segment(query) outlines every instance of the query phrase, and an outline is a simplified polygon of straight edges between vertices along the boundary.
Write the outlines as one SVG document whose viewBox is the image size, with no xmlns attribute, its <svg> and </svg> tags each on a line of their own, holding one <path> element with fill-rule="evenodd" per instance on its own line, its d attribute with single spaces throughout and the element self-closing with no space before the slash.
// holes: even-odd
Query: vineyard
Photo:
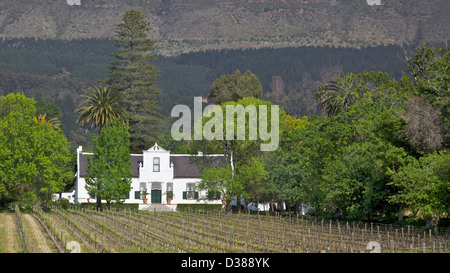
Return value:
<svg viewBox="0 0 450 273">
<path fill-rule="evenodd" d="M 366 253 L 375 251 L 385 253 L 450 253 L 450 236 L 436 231 L 423 231 L 411 226 L 396 227 L 391 225 L 355 222 L 341 222 L 334 220 L 322 220 L 261 214 L 186 211 L 182 212 L 140 211 L 135 210 L 99 211 L 75 207 L 66 209 L 54 207 L 47 213 L 35 208 L 31 215 L 40 224 L 48 237 L 54 244 L 53 252 L 112 253 L 315 253 L 319 252 L 334 253 Z M 15 213 L 17 233 L 20 238 L 21 252 L 35 252 L 36 247 L 31 247 L 27 227 L 22 219 L 26 215 L 16 208 Z"/>
</svg>

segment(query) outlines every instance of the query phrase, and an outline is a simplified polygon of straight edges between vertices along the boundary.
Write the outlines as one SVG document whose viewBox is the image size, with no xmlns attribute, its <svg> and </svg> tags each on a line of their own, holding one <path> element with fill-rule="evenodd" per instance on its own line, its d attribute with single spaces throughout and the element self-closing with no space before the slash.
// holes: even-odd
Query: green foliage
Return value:
<svg viewBox="0 0 450 273">
<path fill-rule="evenodd" d="M 212 103 L 217 104 L 221 104 L 229 101 L 233 101 L 235 102 L 242 98 L 249 97 L 261 98 L 263 92 L 262 87 L 257 77 L 252 73 L 248 69 L 242 76 L 239 70 L 235 70 L 237 71 L 233 74 L 227 76 L 223 75 L 219 78 L 214 81 L 211 88 L 208 98 Z"/>
<path fill-rule="evenodd" d="M 233 172 L 229 164 L 224 164 L 221 166 L 217 166 L 204 168 L 201 173 L 202 177 L 201 181 L 196 184 L 197 189 L 210 191 L 219 192 L 223 199 L 229 200 L 233 197 L 236 192 L 235 185 L 233 178 Z"/>
<path fill-rule="evenodd" d="M 280 199 L 292 203 L 306 203 L 313 206 L 316 215 L 340 216 L 357 219 L 370 219 L 382 215 L 388 216 L 397 213 L 399 206 L 404 210 L 421 211 L 421 217 L 429 217 L 437 213 L 442 215 L 448 207 L 448 182 L 447 171 L 439 171 L 443 174 L 438 179 L 432 172 L 434 164 L 431 159 L 415 158 L 421 155 L 411 136 L 411 132 L 420 136 L 416 142 L 424 145 L 432 140 L 432 132 L 437 131 L 440 123 L 435 121 L 439 115 L 421 99 L 415 99 L 411 96 L 415 88 L 406 76 L 399 81 L 394 80 L 389 73 L 363 72 L 365 73 L 344 75 L 319 88 L 317 98 L 322 102 L 324 117 L 308 117 L 306 126 L 289 126 L 283 131 L 279 150 L 273 154 L 273 161 L 278 163 L 271 166 L 268 188 L 275 200 Z M 448 170 L 443 151 L 440 159 L 433 157 L 440 170 Z M 412 117 L 421 122 L 411 121 Z M 436 144 L 434 149 L 441 149 Z"/>
<path fill-rule="evenodd" d="M 51 194 L 63 190 L 66 182 L 72 178 L 70 162 L 69 144 L 61 130 L 56 129 L 49 123 L 35 117 L 36 109 L 34 99 L 30 99 L 21 94 L 11 94 L 0 98 L 0 141 L 1 145 L 0 154 L 0 200 L 3 206 L 8 203 L 26 199 L 30 204 L 37 200 L 45 204 L 51 198 Z"/>
<path fill-rule="evenodd" d="M 204 190 L 220 192 L 222 197 L 228 201 L 234 196 L 245 199 L 246 204 L 252 201 L 262 201 L 266 194 L 265 186 L 265 182 L 268 176 L 264 152 L 261 151 L 261 144 L 267 142 L 259 138 L 253 139 L 250 138 L 250 127 L 259 128 L 260 119 L 250 126 L 250 112 L 245 113 L 245 126 L 240 129 L 245 129 L 244 138 L 238 139 L 238 119 L 237 115 L 233 115 L 234 139 L 229 139 L 226 135 L 227 120 L 226 118 L 227 106 L 243 106 L 244 108 L 254 106 L 257 112 L 260 106 L 267 106 L 268 111 L 267 122 L 267 128 L 271 128 L 271 123 L 272 111 L 270 102 L 261 100 L 253 97 L 246 97 L 235 102 L 231 101 L 219 106 L 223 114 L 221 117 L 212 115 L 208 117 L 204 117 L 203 123 L 205 127 L 210 122 L 216 118 L 220 118 L 224 125 L 221 129 L 216 126 L 214 130 L 222 130 L 223 138 L 219 139 L 196 141 L 194 147 L 206 154 L 224 154 L 224 162 L 216 162 L 213 157 L 205 157 L 201 159 L 197 159 L 197 163 L 201 170 L 202 174 L 202 181 L 196 186 Z M 281 108 L 279 111 L 279 118 L 282 122 L 286 117 L 286 114 Z"/>
<path fill-rule="evenodd" d="M 341 111 L 347 111 L 349 106 L 351 106 L 358 97 L 363 91 L 356 77 L 351 74 L 349 74 L 335 80 L 330 81 L 329 84 L 321 85 L 317 93 L 317 97 L 320 103 L 322 108 L 325 112 L 328 117 L 332 117 L 337 115 Z"/>
<path fill-rule="evenodd" d="M 111 201 L 120 203 L 125 199 L 126 195 L 131 189 L 131 177 L 130 154 L 129 149 L 130 143 L 128 129 L 128 125 L 117 119 L 114 119 L 106 124 L 103 131 L 97 136 L 93 136 L 93 143 L 95 147 L 94 155 L 88 158 L 88 175 L 86 178 L 86 188 L 91 196 L 96 196 L 97 200 L 97 206 L 101 207 L 100 199 L 106 200 L 108 208 Z"/>
<path fill-rule="evenodd" d="M 425 140 L 414 141 L 415 136 L 411 136 L 413 146 L 418 146 L 418 150 L 424 152 L 437 151 L 440 147 L 439 138 L 443 142 L 444 148 L 448 148 L 450 141 L 450 72 L 449 64 L 450 62 L 450 45 L 446 45 L 442 47 L 429 47 L 423 45 L 417 49 L 413 55 L 407 59 L 407 64 L 413 78 L 409 81 L 410 92 L 414 95 L 423 99 L 419 106 L 430 104 L 434 110 L 430 109 L 411 109 L 409 117 L 411 117 L 409 125 L 422 134 L 436 132 L 434 135 L 434 143 L 423 141 Z M 427 118 L 417 117 L 423 112 L 429 113 L 432 118 Z M 434 128 L 426 128 L 429 122 L 433 123 Z M 422 123 L 415 122 L 415 117 L 421 121 Z"/>
<path fill-rule="evenodd" d="M 131 137 L 131 148 L 132 152 L 139 152 L 149 147 L 161 130 L 160 126 L 162 123 L 161 116 L 158 112 L 157 97 L 159 90 L 154 86 L 159 75 L 159 69 L 149 63 L 157 59 L 150 53 L 156 49 L 155 40 L 148 38 L 147 34 L 150 29 L 150 22 L 146 20 L 145 16 L 141 11 L 129 10 L 123 14 L 121 23 L 117 25 L 116 30 L 117 37 L 114 41 L 117 48 L 115 52 L 110 55 L 116 59 L 110 63 L 108 78 L 104 81 L 116 92 L 122 93 L 124 99 L 122 103 L 129 116 L 130 131 Z"/>
<path fill-rule="evenodd" d="M 173 57 L 158 56 L 158 60 L 152 61 L 153 65 L 160 68 L 160 76 L 154 86 L 161 90 L 157 100 L 162 114 L 168 116 L 173 106 L 179 104 L 192 105 L 192 96 L 207 96 L 214 81 L 222 75 L 234 74 L 236 70 L 245 71 L 249 70 L 258 77 L 267 100 L 284 107 L 285 111 L 294 116 L 318 114 L 320 110 L 314 98 L 314 92 L 320 83 L 327 81 L 343 72 L 383 71 L 391 73 L 394 78 L 399 78 L 408 67 L 397 57 L 403 53 L 399 46 L 378 46 L 358 49 L 325 47 L 269 48 L 254 50 L 215 50 L 185 54 Z M 72 151 L 80 145 L 91 147 L 90 141 L 93 130 L 82 130 L 76 123 L 77 116 L 73 114 L 81 99 L 82 91 L 95 83 L 91 81 L 106 78 L 109 72 L 108 65 L 114 58 L 108 54 L 115 52 L 115 43 L 107 39 L 59 40 L 48 39 L 44 40 L 23 38 L 0 41 L 0 52 L 8 57 L 0 58 L 0 83 L 0 95 L 7 90 L 23 91 L 25 95 L 47 103 L 53 103 L 64 112 L 60 118 L 66 135 L 72 143 Z M 285 84 L 284 93 L 274 95 L 271 85 L 275 76 Z"/>
<path fill-rule="evenodd" d="M 431 153 L 411 162 L 403 167 L 393 176 L 393 180 L 390 184 L 398 190 L 397 194 L 390 196 L 389 201 L 394 204 L 398 204 L 402 205 L 403 209 L 412 211 L 413 215 L 416 220 L 420 217 L 429 218 L 434 214 L 443 215 L 449 213 L 450 203 L 450 170 L 449 166 L 450 158 L 450 153 L 447 149 L 436 153 Z"/>
<path fill-rule="evenodd" d="M 139 204 L 135 203 L 111 203 L 110 206 L 110 210 L 122 211 L 125 210 L 138 210 L 139 206 Z M 82 208 L 94 210 L 96 209 L 96 204 L 94 203 L 83 203 L 79 204 L 75 204 L 77 207 Z"/>
<path fill-rule="evenodd" d="M 322 180 L 319 187 L 323 193 L 325 206 L 332 212 L 339 211 L 342 215 L 350 218 L 363 219 L 369 219 L 375 215 L 392 213 L 393 208 L 388 206 L 387 197 L 393 194 L 392 189 L 387 185 L 391 179 L 391 175 L 402 166 L 410 159 L 407 155 L 404 150 L 382 141 L 374 142 L 367 141 L 362 143 L 355 143 L 344 148 L 340 156 L 325 162 L 322 176 Z"/>
<path fill-rule="evenodd" d="M 219 211 L 222 209 L 222 205 L 218 204 L 178 204 L 177 206 L 177 210 L 181 212 L 190 210 L 199 212 L 200 211 L 215 211 L 215 210 Z"/>
<path fill-rule="evenodd" d="M 446 45 L 442 47 L 428 47 L 425 45 L 421 45 L 414 53 L 414 55 L 407 59 L 407 63 L 417 88 L 416 92 L 425 95 L 433 104 L 437 104 L 441 106 L 448 105 L 449 101 L 450 73 L 450 69 L 449 65 L 450 59 L 450 45 Z"/>
<path fill-rule="evenodd" d="M 302 203 L 307 203 L 314 206 L 318 209 L 324 205 L 320 202 L 323 198 L 317 186 L 321 179 L 320 177 L 324 163 L 324 159 L 330 156 L 334 149 L 333 144 L 326 136 L 321 127 L 322 120 L 304 117 L 300 119 L 289 117 L 282 127 L 280 146 L 270 158 L 269 171 L 270 176 L 267 185 L 268 191 L 272 200 L 285 200 L 291 204 L 297 204 L 298 208 Z"/>
<path fill-rule="evenodd" d="M 110 87 L 100 86 L 92 86 L 83 91 L 85 94 L 81 96 L 84 100 L 80 102 L 80 106 L 74 111 L 79 114 L 77 121 L 81 126 L 85 127 L 89 125 L 94 128 L 99 127 L 100 134 L 105 124 L 115 119 L 118 119 L 124 121 L 128 116 L 121 104 L 121 97 L 119 93 L 113 91 Z"/>
</svg>

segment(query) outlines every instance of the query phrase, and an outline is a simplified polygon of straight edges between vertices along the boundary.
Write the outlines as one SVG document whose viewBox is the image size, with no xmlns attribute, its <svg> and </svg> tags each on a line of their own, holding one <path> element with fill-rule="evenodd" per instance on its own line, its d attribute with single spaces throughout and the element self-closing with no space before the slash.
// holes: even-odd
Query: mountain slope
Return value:
<svg viewBox="0 0 450 273">
<path fill-rule="evenodd" d="M 26 37 L 68 39 L 89 38 L 113 38 L 115 27 L 124 11 L 132 8 L 142 10 L 149 18 L 152 23 L 153 29 L 150 35 L 158 40 L 160 45 L 159 54 L 174 55 L 184 52 L 206 49 L 278 47 L 309 45 L 315 46 L 328 45 L 354 47 L 381 44 L 396 44 L 426 42 L 447 42 L 450 36 L 450 1 L 446 0 L 423 1 L 419 0 L 381 0 L 381 5 L 368 5 L 366 0 L 170 0 L 80 0 L 81 5 L 68 5 L 66 0 L 12 0 L 0 2 L 0 37 Z"/>
</svg>

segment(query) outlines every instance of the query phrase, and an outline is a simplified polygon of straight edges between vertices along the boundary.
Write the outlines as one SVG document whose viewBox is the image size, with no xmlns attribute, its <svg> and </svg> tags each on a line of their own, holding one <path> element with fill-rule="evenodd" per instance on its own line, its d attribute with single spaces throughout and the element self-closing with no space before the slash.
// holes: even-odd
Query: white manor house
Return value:
<svg viewBox="0 0 450 273">
<path fill-rule="evenodd" d="M 222 203 L 219 196 L 207 198 L 207 192 L 196 192 L 194 186 L 201 178 L 199 171 L 195 164 L 191 159 L 196 156 L 201 156 L 203 155 L 172 154 L 155 143 L 155 145 L 141 154 L 130 154 L 132 178 L 131 189 L 123 203 L 138 203 L 142 209 L 151 204 L 163 204 L 168 205 L 173 208 L 178 204 L 188 204 L 199 203 L 218 204 Z M 86 183 L 85 178 L 88 174 L 86 170 L 88 166 L 88 158 L 92 153 L 83 152 L 81 145 L 77 150 L 77 166 L 75 190 L 71 193 L 63 193 L 62 197 L 67 199 L 72 203 L 96 203 L 96 198 L 89 195 L 85 187 Z M 148 194 L 146 198 L 147 205 L 144 204 L 143 196 L 140 194 L 146 190 Z M 172 199 L 168 201 L 167 196 L 168 192 L 173 194 Z M 221 156 L 219 155 L 207 155 L 210 156 Z"/>
</svg>

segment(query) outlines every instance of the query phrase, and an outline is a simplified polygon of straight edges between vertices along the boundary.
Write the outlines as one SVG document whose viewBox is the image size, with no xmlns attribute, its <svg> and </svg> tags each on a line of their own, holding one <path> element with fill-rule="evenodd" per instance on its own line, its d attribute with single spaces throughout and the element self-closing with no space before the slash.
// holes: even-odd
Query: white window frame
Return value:
<svg viewBox="0 0 450 273">
<path fill-rule="evenodd" d="M 153 172 L 160 172 L 160 157 L 154 157 L 153 160 Z M 155 167 L 157 167 L 157 170 L 155 170 Z M 158 161 L 157 162 L 157 163 L 154 162 Z"/>
</svg>

